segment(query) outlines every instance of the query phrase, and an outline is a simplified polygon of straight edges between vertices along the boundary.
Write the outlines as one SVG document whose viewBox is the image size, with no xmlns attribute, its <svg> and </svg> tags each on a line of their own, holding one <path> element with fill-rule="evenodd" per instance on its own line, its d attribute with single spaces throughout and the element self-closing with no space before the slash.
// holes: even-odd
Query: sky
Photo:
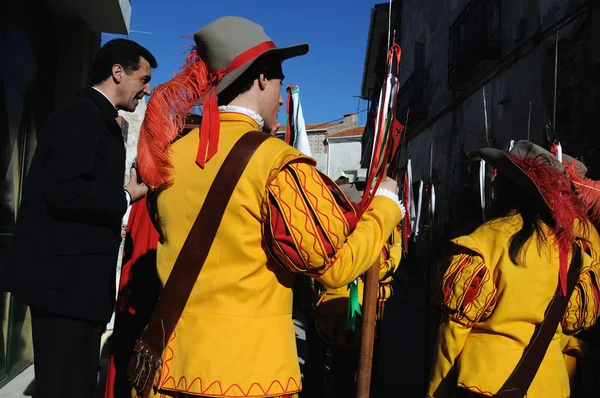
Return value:
<svg viewBox="0 0 600 398">
<path fill-rule="evenodd" d="M 184 58 L 182 54 L 192 42 L 191 38 L 194 32 L 219 17 L 233 15 L 247 18 L 263 26 L 266 33 L 279 47 L 307 42 L 311 48 L 307 55 L 285 61 L 283 67 L 286 77 L 281 91 L 285 102 L 287 98 L 285 88 L 289 84 L 299 85 L 301 102 L 306 123 L 323 123 L 340 119 L 346 114 L 364 110 L 367 106 L 367 102 L 354 97 L 360 95 L 371 9 L 374 5 L 386 1 L 360 0 L 307 0 L 294 2 L 281 0 L 238 0 L 214 1 L 190 0 L 131 0 L 132 11 L 129 38 L 147 48 L 157 59 L 159 66 L 153 71 L 152 88 L 170 79 L 183 62 Z M 286 120 L 285 107 L 281 107 L 278 120 L 283 126 Z M 103 34 L 103 43 L 123 35 Z M 359 123 L 365 124 L 366 112 L 360 112 Z"/>
</svg>

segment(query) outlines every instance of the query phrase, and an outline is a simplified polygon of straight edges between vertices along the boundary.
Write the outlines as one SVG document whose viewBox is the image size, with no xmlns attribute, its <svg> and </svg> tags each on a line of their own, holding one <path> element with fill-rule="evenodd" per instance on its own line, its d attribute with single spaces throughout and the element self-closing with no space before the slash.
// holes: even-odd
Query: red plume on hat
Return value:
<svg viewBox="0 0 600 398">
<path fill-rule="evenodd" d="M 168 82 L 156 87 L 148 103 L 146 113 L 140 131 L 137 160 L 140 173 L 145 183 L 153 188 L 167 188 L 170 184 L 170 176 L 172 164 L 168 154 L 168 147 L 177 137 L 185 125 L 185 119 L 191 109 L 208 91 L 210 87 L 208 83 L 208 72 L 204 63 L 193 49 L 188 56 L 180 73 Z"/>
<path fill-rule="evenodd" d="M 587 169 L 582 162 L 567 155 L 563 154 L 563 160 L 562 162 L 566 172 L 572 181 L 578 196 L 588 212 L 588 217 L 595 223 L 600 223 L 600 182 L 585 177 Z"/>
<path fill-rule="evenodd" d="M 552 153 L 528 141 L 522 140 L 514 143 L 513 147 L 508 151 L 491 148 L 483 148 L 476 151 L 478 155 L 522 189 L 524 194 L 528 196 L 549 210 L 554 221 L 553 231 L 555 236 L 555 242 L 560 254 L 560 261 L 559 276 L 562 294 L 566 294 L 567 271 L 568 267 L 567 258 L 576 239 L 575 220 L 587 220 L 584 207 L 571 188 L 571 182 L 564 172 L 564 167 Z M 587 223 L 583 222 L 581 226 L 584 236 L 586 234 Z"/>
<path fill-rule="evenodd" d="M 172 184 L 172 165 L 168 152 L 169 147 L 183 129 L 186 117 L 192 107 L 203 101 L 202 123 L 199 132 L 199 146 L 195 163 L 202 168 L 217 153 L 220 129 L 220 123 L 217 102 L 217 95 L 239 78 L 258 58 L 268 55 L 273 55 L 282 60 L 308 53 L 308 44 L 277 48 L 261 26 L 244 18 L 236 17 L 223 17 L 214 21 L 198 31 L 194 35 L 196 46 L 189 54 L 180 72 L 172 79 L 156 88 L 148 102 L 146 115 L 141 127 L 138 148 L 138 161 L 140 174 L 146 184 L 153 189 L 164 189 Z"/>
</svg>

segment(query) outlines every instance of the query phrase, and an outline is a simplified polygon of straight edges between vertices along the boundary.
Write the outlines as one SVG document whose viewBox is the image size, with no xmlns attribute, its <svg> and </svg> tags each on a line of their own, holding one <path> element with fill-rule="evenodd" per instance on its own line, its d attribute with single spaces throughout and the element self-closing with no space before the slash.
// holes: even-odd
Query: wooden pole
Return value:
<svg viewBox="0 0 600 398">
<path fill-rule="evenodd" d="M 379 255 L 378 258 L 366 273 L 365 287 L 364 291 L 363 300 L 362 328 L 360 352 L 357 381 L 357 398 L 369 398 L 370 392 L 371 379 L 375 333 L 379 271 Z"/>
<path fill-rule="evenodd" d="M 357 398 L 370 398 L 370 391 L 375 333 L 379 276 L 379 254 L 376 260 L 366 273 L 364 287 L 362 313 L 362 318 L 361 341 L 357 381 Z M 393 0 L 389 0 L 388 19 L 388 52 L 390 48 L 390 44 L 392 4 Z M 383 174 L 383 176 L 387 176 L 387 167 Z"/>
<path fill-rule="evenodd" d="M 361 340 L 357 380 L 357 393 L 356 398 L 369 398 L 372 369 L 376 322 L 379 282 L 380 256 L 378 255 L 375 261 L 365 274 L 362 311 L 362 319 Z M 387 176 L 387 165 L 383 174 Z"/>
</svg>

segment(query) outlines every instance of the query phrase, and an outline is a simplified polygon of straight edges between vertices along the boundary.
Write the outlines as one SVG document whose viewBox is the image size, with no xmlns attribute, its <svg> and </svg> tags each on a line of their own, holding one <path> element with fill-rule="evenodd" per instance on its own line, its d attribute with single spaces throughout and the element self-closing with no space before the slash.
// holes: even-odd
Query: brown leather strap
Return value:
<svg viewBox="0 0 600 398">
<path fill-rule="evenodd" d="M 564 316 L 568 303 L 579 277 L 579 273 L 582 261 L 580 248 L 577 245 L 569 268 L 567 280 L 567 293 L 565 297 L 558 294 L 560 290 L 560 282 L 555 296 L 552 300 L 546 312 L 544 320 L 541 325 L 538 325 L 537 330 L 525 351 L 520 361 L 511 375 L 504 384 L 500 390 L 494 397 L 508 397 L 521 398 L 525 396 L 536 374 L 556 331 L 559 324 Z"/>
<path fill-rule="evenodd" d="M 262 132 L 252 131 L 247 133 L 235 144 L 225 160 L 211 186 L 204 203 L 187 237 L 158 300 L 152 316 L 141 337 L 143 341 L 158 353 L 162 353 L 181 315 L 209 252 L 226 208 L 239 179 L 257 148 L 270 136 Z"/>
</svg>

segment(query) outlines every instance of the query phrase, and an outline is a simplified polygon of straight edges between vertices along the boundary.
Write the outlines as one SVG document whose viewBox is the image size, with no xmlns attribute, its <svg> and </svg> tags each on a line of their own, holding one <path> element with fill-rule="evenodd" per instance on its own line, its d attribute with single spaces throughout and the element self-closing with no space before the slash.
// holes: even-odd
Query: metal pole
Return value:
<svg viewBox="0 0 600 398">
<path fill-rule="evenodd" d="M 388 22 L 388 35 L 387 48 L 389 51 L 390 46 L 390 42 L 391 26 L 392 5 L 393 0 L 390 0 L 389 3 Z"/>
<path fill-rule="evenodd" d="M 327 176 L 331 177 L 330 174 L 330 165 L 331 147 L 331 143 L 327 140 L 329 139 L 325 139 L 325 141 L 327 144 L 327 155 L 326 172 Z"/>
<path fill-rule="evenodd" d="M 425 317 L 425 351 L 424 369 L 423 373 L 425 382 L 425 388 L 427 388 L 429 377 L 429 364 L 431 355 L 430 342 L 431 338 L 430 334 L 431 326 L 431 310 L 430 306 L 431 302 L 431 271 L 433 258 L 432 254 L 433 236 L 433 227 L 434 229 L 432 213 L 432 182 L 434 143 L 432 139 L 430 147 L 429 181 L 428 183 L 429 201 L 428 212 L 429 236 L 428 243 L 423 238 L 423 244 L 427 245 L 425 267 L 424 278 L 425 276 L 425 308 L 426 312 Z"/>
<path fill-rule="evenodd" d="M 529 110 L 528 121 L 527 136 L 527 140 L 530 141 L 530 137 L 531 121 L 531 101 L 529 101 Z"/>
<path fill-rule="evenodd" d="M 558 54 L 559 30 L 556 32 L 555 47 L 555 55 L 554 78 L 554 88 L 553 111 L 553 117 L 552 128 L 553 138 L 556 134 L 556 118 L 557 96 L 557 76 Z"/>
<path fill-rule="evenodd" d="M 485 88 L 485 83 L 482 88 L 483 96 L 484 115 L 485 133 L 486 143 L 487 147 L 490 147 L 489 142 L 489 130 L 488 125 L 487 106 Z"/>
</svg>

